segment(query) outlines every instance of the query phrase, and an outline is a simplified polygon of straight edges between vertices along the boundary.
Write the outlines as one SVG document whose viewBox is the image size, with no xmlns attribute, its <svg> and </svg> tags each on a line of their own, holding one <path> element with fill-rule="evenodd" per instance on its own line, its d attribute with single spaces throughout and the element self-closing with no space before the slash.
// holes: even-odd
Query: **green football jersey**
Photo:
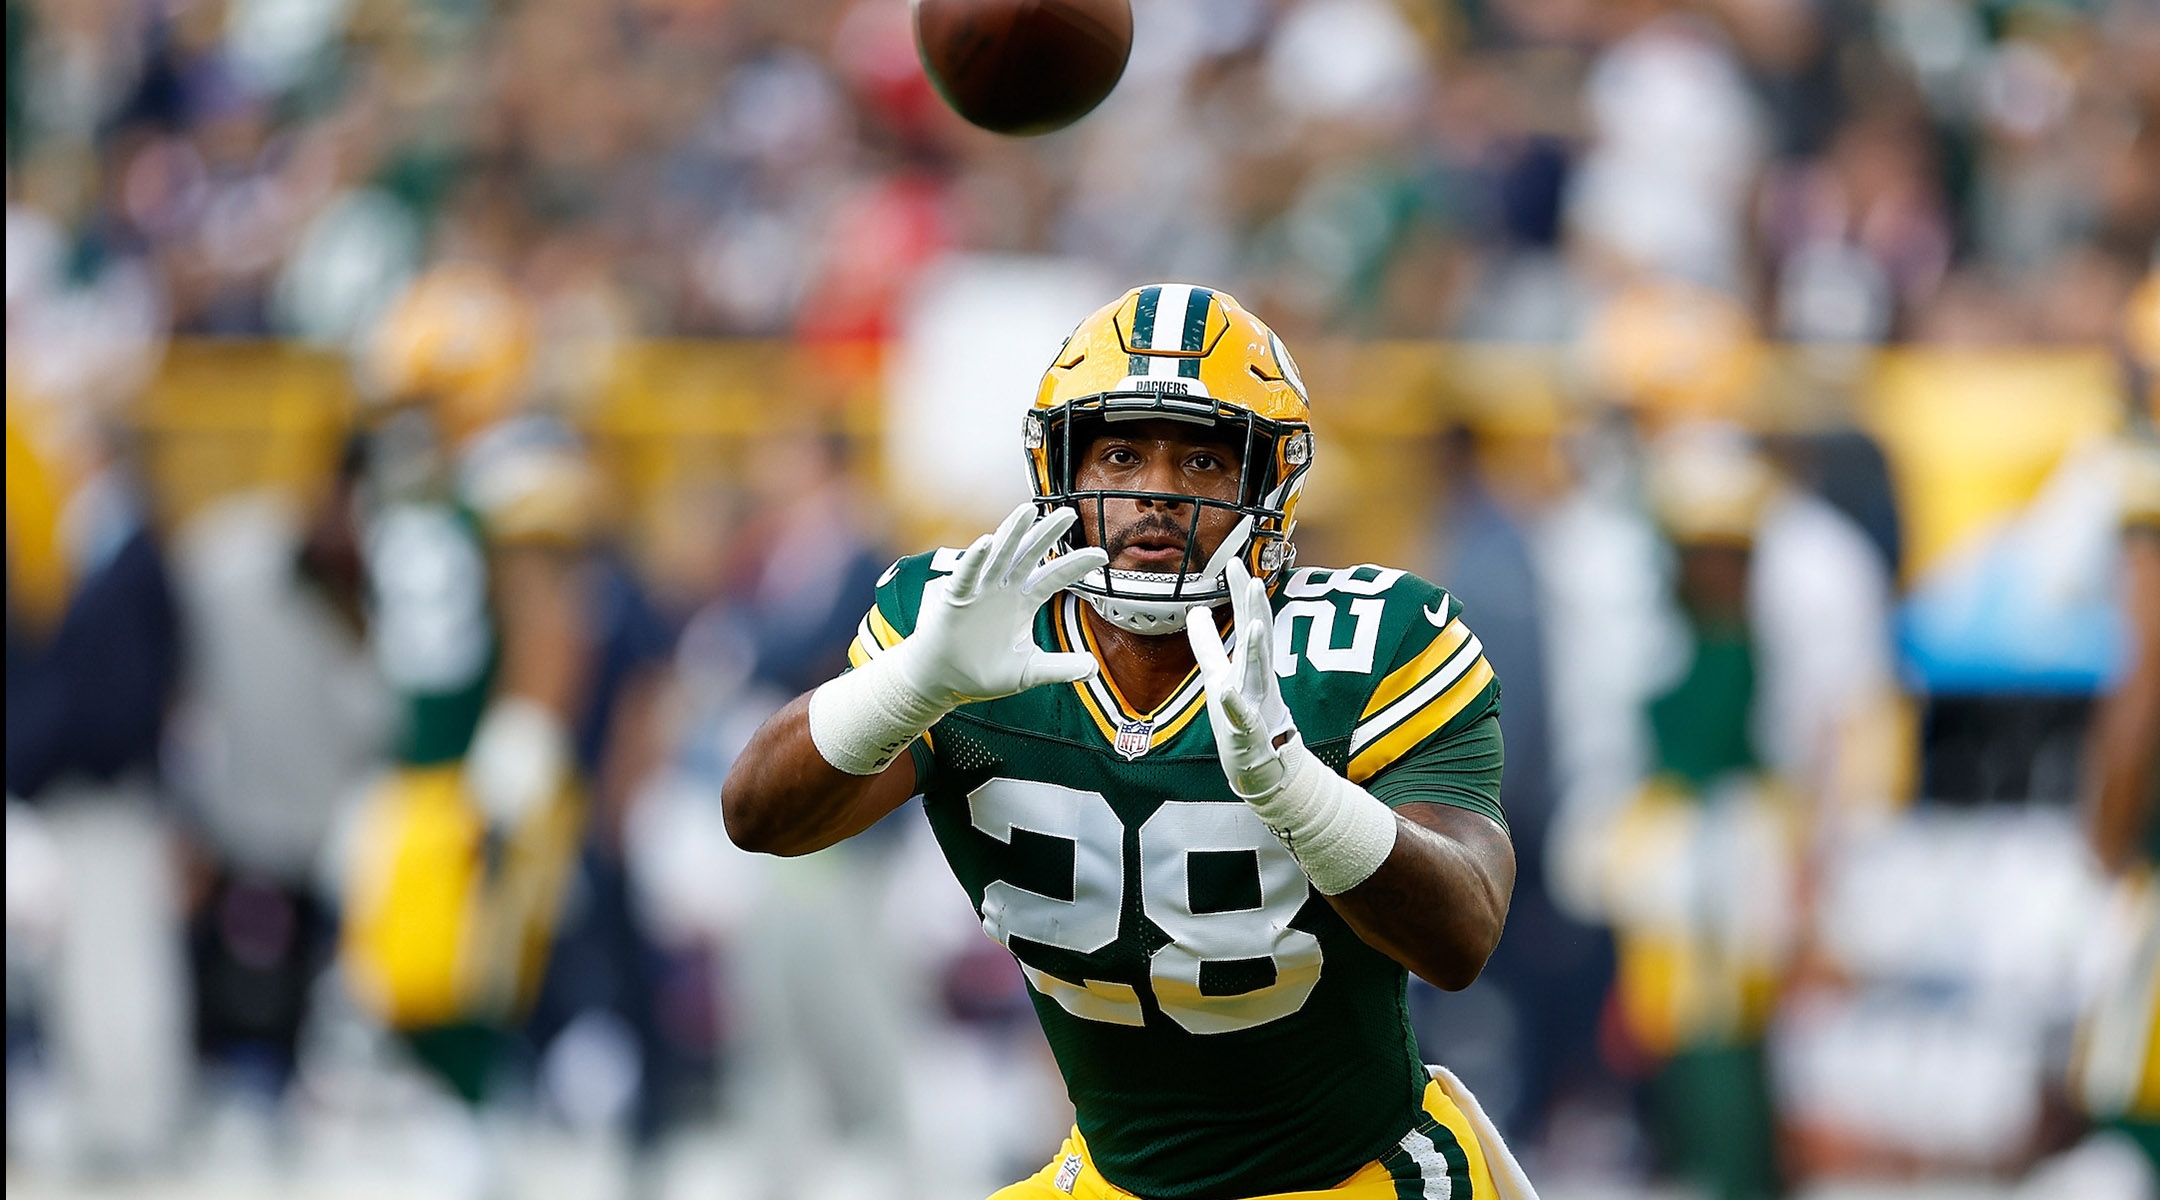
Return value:
<svg viewBox="0 0 2160 1200">
<path fill-rule="evenodd" d="M 446 501 L 422 498 L 396 500 L 370 515 L 366 544 L 370 591 L 369 638 L 377 665 L 398 696 L 403 711 L 396 755 L 403 765 L 424 766 L 459 760 L 466 754 L 490 696 L 500 654 L 499 634 L 490 601 L 487 549 L 479 520 L 468 508 Z"/>
<path fill-rule="evenodd" d="M 1018 959 L 1097 1167 L 1122 1188 L 1160 1200 L 1246 1196 L 1332 1186 L 1393 1148 L 1416 1121 L 1425 1077 L 1406 1012 L 1406 970 L 1358 938 L 1224 779 L 1196 672 L 1151 714 L 1133 711 L 1105 676 L 960 707 L 911 748 L 930 825 L 990 934 Z M 1452 596 L 1404 571 L 1369 566 L 1295 570 L 1273 594 L 1282 696 L 1318 758 L 1390 803 L 1434 799 L 1498 818 L 1497 682 Z M 913 629 L 924 584 L 953 567 L 958 550 L 905 558 L 885 573 L 850 655 L 856 665 L 882 654 Z M 1035 624 L 1038 645 L 1058 651 L 1094 649 L 1077 597 L 1064 593 L 1045 606 Z"/>
</svg>

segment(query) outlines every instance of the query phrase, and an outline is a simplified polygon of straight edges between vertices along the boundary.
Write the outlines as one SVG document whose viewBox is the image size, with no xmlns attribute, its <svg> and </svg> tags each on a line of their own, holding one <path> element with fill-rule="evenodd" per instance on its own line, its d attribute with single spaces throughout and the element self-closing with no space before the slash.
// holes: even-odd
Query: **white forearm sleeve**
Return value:
<svg viewBox="0 0 2160 1200">
<path fill-rule="evenodd" d="M 951 708 L 925 698 L 908 683 L 896 658 L 899 648 L 817 688 L 811 696 L 808 713 L 811 736 L 822 756 L 837 769 L 853 775 L 875 775 L 883 770 L 918 737 Z"/>
<path fill-rule="evenodd" d="M 1396 816 L 1386 804 L 1327 767 L 1299 740 L 1294 739 L 1281 750 L 1284 777 L 1264 795 L 1243 797 L 1291 852 L 1315 887 L 1325 895 L 1338 895 L 1362 883 L 1374 873 L 1391 853 L 1397 835 Z"/>
</svg>

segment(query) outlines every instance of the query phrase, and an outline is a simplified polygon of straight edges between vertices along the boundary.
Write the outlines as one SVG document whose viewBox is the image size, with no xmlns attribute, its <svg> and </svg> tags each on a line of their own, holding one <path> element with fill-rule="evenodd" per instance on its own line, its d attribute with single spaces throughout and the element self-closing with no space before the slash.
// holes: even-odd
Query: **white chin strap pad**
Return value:
<svg viewBox="0 0 2160 1200">
<path fill-rule="evenodd" d="M 1137 634 L 1156 636 L 1182 632 L 1185 619 L 1183 615 L 1192 605 L 1192 601 L 1145 600 L 1126 596 L 1112 597 L 1083 592 L 1084 597 L 1107 622 L 1120 629 Z"/>
<path fill-rule="evenodd" d="M 1152 636 L 1184 632 L 1187 611 L 1195 605 L 1214 605 L 1229 601 L 1224 571 L 1228 563 L 1248 545 L 1254 518 L 1243 517 L 1221 543 L 1200 572 L 1182 576 L 1168 573 L 1116 571 L 1103 567 L 1085 576 L 1077 590 L 1107 622 L 1124 631 Z M 1114 595 L 1108 590 L 1113 580 L 1118 590 Z"/>
</svg>

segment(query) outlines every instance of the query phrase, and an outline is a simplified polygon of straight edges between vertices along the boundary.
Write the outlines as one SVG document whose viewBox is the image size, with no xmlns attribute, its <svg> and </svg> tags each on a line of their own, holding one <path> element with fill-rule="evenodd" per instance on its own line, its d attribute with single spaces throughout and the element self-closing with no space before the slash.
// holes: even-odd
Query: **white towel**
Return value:
<svg viewBox="0 0 2160 1200">
<path fill-rule="evenodd" d="M 1496 1200 L 1538 1200 L 1537 1194 L 1522 1168 L 1509 1150 L 1497 1129 L 1468 1088 L 1443 1066 L 1428 1065 L 1429 1074 L 1467 1118 L 1479 1142 L 1492 1177 Z"/>
</svg>

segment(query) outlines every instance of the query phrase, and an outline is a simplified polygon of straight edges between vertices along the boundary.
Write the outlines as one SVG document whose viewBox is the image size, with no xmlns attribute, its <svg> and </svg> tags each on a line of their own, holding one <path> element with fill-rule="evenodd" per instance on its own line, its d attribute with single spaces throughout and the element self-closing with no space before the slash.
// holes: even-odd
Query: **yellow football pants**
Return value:
<svg viewBox="0 0 2160 1200">
<path fill-rule="evenodd" d="M 1487 1200 L 1495 1194 L 1490 1169 L 1468 1118 L 1435 1081 L 1427 1086 L 1423 1098 L 1424 1113 L 1432 1119 L 1406 1134 L 1400 1149 L 1359 1169 L 1349 1178 L 1330 1189 L 1272 1194 L 1251 1200 L 1394 1200 L 1405 1195 L 1452 1200 Z M 1077 1128 L 1072 1130 L 1055 1158 L 1033 1177 L 999 1190 L 989 1200 L 1133 1200 L 1133 1194 L 1107 1181 L 1095 1167 Z"/>
</svg>

